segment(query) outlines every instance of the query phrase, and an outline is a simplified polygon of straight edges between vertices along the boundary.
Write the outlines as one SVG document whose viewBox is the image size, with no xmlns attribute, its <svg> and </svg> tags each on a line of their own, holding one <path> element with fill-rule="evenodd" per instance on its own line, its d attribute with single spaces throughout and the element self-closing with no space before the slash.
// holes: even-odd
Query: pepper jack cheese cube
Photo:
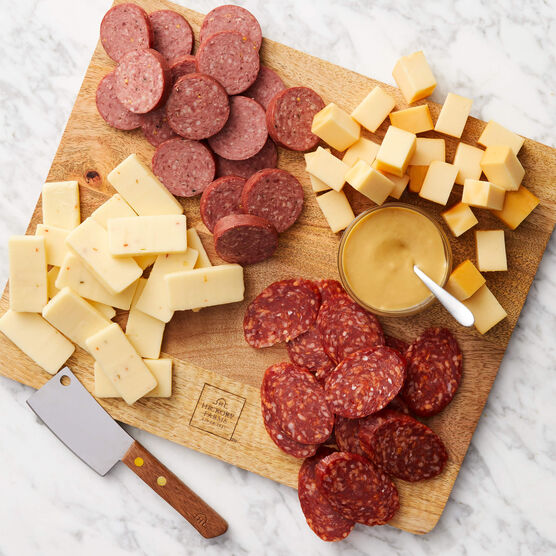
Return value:
<svg viewBox="0 0 556 556">
<path fill-rule="evenodd" d="M 465 179 L 470 179 L 479 180 L 482 173 L 482 169 L 480 163 L 484 152 L 483 150 L 460 142 L 457 147 L 453 163 L 458 169 L 458 173 L 456 177 L 456 184 L 464 185 Z"/>
<path fill-rule="evenodd" d="M 504 230 L 487 230 L 485 231 L 476 231 L 476 248 L 477 266 L 480 271 L 507 271 L 507 261 L 505 245 Z"/>
<path fill-rule="evenodd" d="M 80 224 L 80 210 L 79 189 L 77 181 L 68 181 L 64 182 L 50 182 L 44 184 L 42 194 L 42 204 L 43 224 L 50 226 L 54 226 L 68 230 L 72 230 Z"/>
<path fill-rule="evenodd" d="M 49 300 L 58 293 L 59 289 L 55 285 L 60 271 L 60 267 L 52 267 L 47 273 L 47 295 Z"/>
<path fill-rule="evenodd" d="M 189 228 L 187 231 L 187 237 L 188 247 L 189 247 L 198 252 L 198 256 L 194 268 L 206 268 L 212 266 L 212 264 L 208 256 L 200 238 L 196 229 L 194 228 Z"/>
<path fill-rule="evenodd" d="M 113 196 L 101 205 L 91 214 L 91 218 L 95 219 L 100 225 L 107 229 L 108 225 L 108 220 L 114 218 L 121 218 L 137 216 L 135 212 L 122 197 L 120 194 L 114 194 Z"/>
<path fill-rule="evenodd" d="M 47 226 L 42 224 L 38 224 L 34 235 L 45 238 L 46 256 L 46 260 L 47 264 L 59 267 L 62 263 L 67 251 L 65 240 L 70 231 L 68 230 L 52 226 Z"/>
<path fill-rule="evenodd" d="M 488 180 L 507 191 L 517 191 L 525 174 L 525 170 L 510 147 L 502 145 L 495 145 L 487 147 L 481 160 L 481 167 Z"/>
<path fill-rule="evenodd" d="M 186 310 L 201 307 L 206 307 L 238 302 L 244 300 L 244 287 L 243 268 L 237 264 L 225 264 L 203 269 L 195 269 L 168 274 L 164 278 L 169 305 L 172 310 Z"/>
<path fill-rule="evenodd" d="M 457 172 L 457 168 L 451 164 L 440 161 L 433 161 L 429 167 L 419 194 L 420 197 L 440 204 L 445 205 L 449 199 L 454 183 Z"/>
<path fill-rule="evenodd" d="M 484 147 L 488 147 L 494 145 L 508 145 L 516 156 L 524 143 L 524 138 L 512 132 L 491 119 L 487 124 L 477 142 Z"/>
<path fill-rule="evenodd" d="M 352 222 L 355 217 L 351 207 L 343 191 L 338 192 L 333 190 L 317 197 L 317 202 L 327 222 L 333 233 L 336 233 L 346 228 Z"/>
<path fill-rule="evenodd" d="M 371 167 L 367 162 L 360 160 L 351 168 L 346 176 L 346 181 L 355 189 L 370 199 L 378 205 L 382 205 L 392 190 L 394 185 L 390 180 L 377 170 Z"/>
<path fill-rule="evenodd" d="M 410 161 L 410 165 L 415 166 L 429 166 L 434 160 L 445 162 L 445 140 L 440 138 L 418 138 L 416 140 L 416 149 Z"/>
<path fill-rule="evenodd" d="M 395 106 L 395 101 L 393 97 L 387 93 L 380 87 L 376 86 L 351 113 L 351 117 L 362 125 L 366 129 L 374 133 L 383 122 Z"/>
<path fill-rule="evenodd" d="M 138 215 L 183 214 L 183 207 L 168 190 L 155 176 L 148 167 L 139 160 L 136 154 L 132 154 L 123 161 L 108 174 L 107 178 L 109 182 Z"/>
<path fill-rule="evenodd" d="M 108 320 L 110 320 L 117 314 L 114 308 L 110 306 L 103 303 L 98 302 L 91 300 L 87 300 L 88 303 L 100 313 Z"/>
<path fill-rule="evenodd" d="M 376 169 L 376 161 L 370 166 L 373 168 L 392 182 L 393 188 L 389 195 L 394 198 L 399 199 L 405 190 L 409 181 L 409 175 L 407 174 L 401 177 Z"/>
<path fill-rule="evenodd" d="M 66 243 L 85 264 L 103 286 L 112 293 L 120 293 L 138 279 L 142 274 L 142 270 L 132 258 L 118 258 L 111 255 L 109 249 L 108 233 L 95 219 L 88 218 L 67 236 Z"/>
<path fill-rule="evenodd" d="M 400 58 L 397 62 L 393 70 L 392 74 L 397 84 L 405 98 L 408 104 L 424 98 L 430 95 L 434 90 L 436 86 L 436 81 L 432 72 L 422 51 L 418 51 L 410 55 Z"/>
<path fill-rule="evenodd" d="M 330 103 L 314 116 L 312 124 L 311 131 L 333 148 L 339 151 L 343 151 L 357 141 L 360 135 L 360 125 L 354 120 L 343 110 L 334 103 Z"/>
<path fill-rule="evenodd" d="M 492 211 L 494 215 L 504 222 L 511 230 L 515 230 L 521 223 L 534 209 L 539 203 L 539 199 L 522 185 L 517 191 L 506 192 L 502 210 Z"/>
<path fill-rule="evenodd" d="M 453 270 L 445 287 L 447 291 L 460 301 L 467 299 L 472 296 L 475 292 L 485 284 L 486 280 L 470 260 L 465 260 Z"/>
<path fill-rule="evenodd" d="M 392 125 L 415 134 L 431 130 L 434 128 L 428 104 L 422 105 L 390 113 L 389 117 Z"/>
<path fill-rule="evenodd" d="M 88 349 L 100 366 L 108 379 L 127 404 L 131 405 L 156 387 L 157 381 L 144 362 L 135 351 L 118 324 L 114 323 L 88 338 L 86 342 Z"/>
<path fill-rule="evenodd" d="M 453 137 L 460 138 L 468 118 L 473 100 L 453 93 L 448 93 L 439 115 L 438 119 L 434 128 L 437 131 Z"/>
<path fill-rule="evenodd" d="M 474 180 L 470 179 L 466 179 L 464 185 L 462 198 L 462 202 L 475 207 L 499 210 L 503 207 L 504 199 L 506 193 L 505 190 L 487 181 Z"/>
<path fill-rule="evenodd" d="M 428 165 L 422 166 L 416 166 L 412 165 L 408 167 L 409 185 L 409 190 L 414 193 L 419 193 L 422 187 L 425 178 L 428 171 Z"/>
<path fill-rule="evenodd" d="M 452 207 L 448 210 L 442 213 L 443 218 L 450 229 L 455 238 L 460 236 L 478 223 L 477 219 L 468 205 L 462 202 L 460 202 Z"/>
<path fill-rule="evenodd" d="M 402 177 L 405 173 L 408 165 L 416 149 L 416 138 L 415 134 L 399 129 L 394 126 L 390 126 L 387 131 L 376 157 L 377 169 Z"/>
<path fill-rule="evenodd" d="M 340 191 L 344 185 L 345 181 L 345 176 L 350 167 L 329 152 L 319 146 L 312 156 L 306 158 L 306 168 L 308 172 L 322 181 L 332 189 Z"/>
<path fill-rule="evenodd" d="M 374 162 L 379 149 L 380 145 L 368 139 L 362 137 L 347 150 L 342 159 L 342 161 L 350 167 L 353 167 L 359 160 L 363 160 L 369 164 Z"/>
<path fill-rule="evenodd" d="M 48 373 L 55 374 L 63 365 L 75 350 L 75 346 L 38 314 L 30 312 L 16 312 L 9 309 L 0 319 L 0 330 L 24 353 Z"/>
<path fill-rule="evenodd" d="M 479 290 L 468 299 L 462 301 L 473 314 L 475 318 L 474 324 L 479 333 L 484 334 L 501 321 L 508 316 L 506 312 L 486 285 L 483 285 Z"/>
</svg>

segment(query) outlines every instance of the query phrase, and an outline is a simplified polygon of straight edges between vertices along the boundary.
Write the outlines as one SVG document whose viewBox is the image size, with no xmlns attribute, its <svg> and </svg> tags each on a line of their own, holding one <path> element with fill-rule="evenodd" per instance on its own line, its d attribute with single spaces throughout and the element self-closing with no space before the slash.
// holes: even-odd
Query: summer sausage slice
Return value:
<svg viewBox="0 0 556 556">
<path fill-rule="evenodd" d="M 104 77 L 100 82 L 97 88 L 96 95 L 96 103 L 97 109 L 102 118 L 111 126 L 117 129 L 124 130 L 131 130 L 142 126 L 144 115 L 136 114 L 126 109 L 116 96 L 115 87 L 115 72 L 111 72 Z"/>
<path fill-rule="evenodd" d="M 240 207 L 242 190 L 246 180 L 237 176 L 225 176 L 214 181 L 205 189 L 202 195 L 200 203 L 200 214 L 204 224 L 212 233 L 216 222 L 225 216 L 232 214 L 241 214 L 242 211 Z"/>
<path fill-rule="evenodd" d="M 153 32 L 154 38 L 152 47 L 163 55 L 169 65 L 173 64 L 183 56 L 191 54 L 193 43 L 193 32 L 187 20 L 177 12 L 170 10 L 159 10 L 149 14 L 149 18 Z"/>
<path fill-rule="evenodd" d="M 222 31 L 211 35 L 202 42 L 196 56 L 198 71 L 211 76 L 220 82 L 229 95 L 235 95 L 243 92 L 253 84 L 259 71 L 259 57 L 257 45 L 236 31 Z"/>
<path fill-rule="evenodd" d="M 262 32 L 259 24 L 256 18 L 247 10 L 239 6 L 231 5 L 224 5 L 211 10 L 205 17 L 201 26 L 199 39 L 201 43 L 208 37 L 220 31 L 237 31 L 254 43 L 257 50 L 260 48 L 262 40 Z"/>
<path fill-rule="evenodd" d="M 257 78 L 253 84 L 245 91 L 244 95 L 253 99 L 256 101 L 266 110 L 272 98 L 278 93 L 286 88 L 282 80 L 276 72 L 266 66 L 261 65 L 259 71 Z"/>
<path fill-rule="evenodd" d="M 101 42 L 105 50 L 109 57 L 118 62 L 122 59 L 124 55 L 133 50 L 140 49 L 147 49 L 151 47 L 153 42 L 153 33 L 149 17 L 143 9 L 135 4 L 131 3 L 124 3 L 113 7 L 104 15 L 100 28 L 100 36 Z"/>
<path fill-rule="evenodd" d="M 181 77 L 173 86 L 167 104 L 167 117 L 170 127 L 179 135 L 185 138 L 198 140 L 207 138 L 219 132 L 225 125 L 230 113 L 230 107 L 227 94 L 222 86 L 210 76 L 197 73 L 191 73 Z"/>
<path fill-rule="evenodd" d="M 242 207 L 245 212 L 266 218 L 274 225 L 279 233 L 284 231 L 293 225 L 298 218 L 303 208 L 303 189 L 296 177 L 284 170 L 280 169 L 264 169 L 251 176 L 244 186 L 241 199 Z"/>
<path fill-rule="evenodd" d="M 205 188 L 213 181 L 215 172 L 215 164 L 212 154 L 209 149 L 199 142 L 186 140 L 181 138 L 175 138 L 164 142 L 157 149 L 152 160 L 152 171 L 172 194 L 183 197 L 191 197 L 202 193 Z"/>
<path fill-rule="evenodd" d="M 176 83 L 178 79 L 188 74 L 197 72 L 196 65 L 196 61 L 195 56 L 191 55 L 185 55 L 173 63 L 170 68 L 172 83 Z"/>
<path fill-rule="evenodd" d="M 230 112 L 228 120 L 220 131 L 208 139 L 209 145 L 216 154 L 224 158 L 235 160 L 245 160 L 257 154 L 264 146 L 269 135 L 266 128 L 265 113 L 261 106 L 256 101 L 243 96 L 235 96 L 230 98 Z"/>
<path fill-rule="evenodd" d="M 164 142 L 177 136 L 167 122 L 166 109 L 164 105 L 156 110 L 142 116 L 143 119 L 141 127 L 144 135 L 151 145 L 157 147 Z"/>
<path fill-rule="evenodd" d="M 278 233 L 272 224 L 265 219 L 257 216 L 244 214 L 231 214 L 218 220 L 213 228 L 215 250 L 222 259 L 230 263 L 247 264 L 253 264 L 265 260 L 273 255 L 278 245 Z"/>
<path fill-rule="evenodd" d="M 216 160 L 217 176 L 233 175 L 242 177 L 247 179 L 257 172 L 265 168 L 276 168 L 278 160 L 278 155 L 276 147 L 272 139 L 268 138 L 262 149 L 256 154 L 248 159 L 235 161 L 224 158 L 216 155 Z"/>
<path fill-rule="evenodd" d="M 143 114 L 154 110 L 165 102 L 170 81 L 169 69 L 162 55 L 153 49 L 143 49 L 128 52 L 121 60 L 115 71 L 116 79 L 115 85 L 117 97 L 126 108 L 135 113 Z"/>
</svg>

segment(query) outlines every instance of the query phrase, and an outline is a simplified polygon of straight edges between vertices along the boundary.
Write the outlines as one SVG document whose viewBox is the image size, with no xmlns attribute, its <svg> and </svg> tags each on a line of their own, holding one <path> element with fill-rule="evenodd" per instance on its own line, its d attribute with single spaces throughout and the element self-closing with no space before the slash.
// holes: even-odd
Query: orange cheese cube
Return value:
<svg viewBox="0 0 556 556">
<path fill-rule="evenodd" d="M 408 169 L 409 181 L 409 190 L 414 193 L 419 193 L 429 168 L 428 166 L 415 166 L 411 165 Z"/>
<path fill-rule="evenodd" d="M 480 164 L 484 151 L 481 149 L 460 142 L 457 147 L 453 163 L 458 169 L 458 173 L 456 177 L 456 184 L 464 185 L 465 179 L 470 179 L 479 180 L 482 173 L 482 169 Z"/>
<path fill-rule="evenodd" d="M 415 134 L 405 131 L 394 126 L 390 126 L 387 131 L 376 157 L 377 169 L 402 177 L 405 173 L 410 160 L 415 152 L 416 144 L 416 138 Z"/>
<path fill-rule="evenodd" d="M 448 210 L 442 213 L 442 216 L 454 236 L 458 237 L 478 223 L 477 219 L 468 205 L 462 202 L 460 202 Z"/>
<path fill-rule="evenodd" d="M 506 192 L 503 208 L 500 210 L 491 211 L 511 229 L 515 230 L 521 223 L 534 209 L 539 203 L 539 199 L 522 185 L 517 191 Z"/>
<path fill-rule="evenodd" d="M 481 160 L 481 167 L 487 178 L 491 182 L 508 191 L 517 191 L 525 174 L 525 170 L 510 147 L 505 145 L 495 145 L 487 147 Z"/>
<path fill-rule="evenodd" d="M 479 290 L 468 299 L 462 301 L 471 311 L 475 318 L 475 327 L 479 333 L 484 334 L 506 317 L 507 313 L 486 285 L 483 285 Z"/>
<path fill-rule="evenodd" d="M 424 98 L 430 95 L 436 87 L 436 81 L 431 69 L 422 51 L 418 51 L 410 55 L 400 58 L 395 65 L 392 74 L 397 84 L 405 98 L 408 104 Z"/>
<path fill-rule="evenodd" d="M 466 260 L 456 267 L 452 272 L 445 287 L 447 291 L 459 300 L 462 301 L 472 296 L 479 288 L 485 284 L 486 280 L 475 266 L 470 260 Z"/>
<path fill-rule="evenodd" d="M 422 132 L 428 131 L 433 129 L 433 123 L 428 105 L 422 105 L 394 112 L 391 112 L 389 116 L 391 124 L 399 128 L 416 134 Z"/>
</svg>

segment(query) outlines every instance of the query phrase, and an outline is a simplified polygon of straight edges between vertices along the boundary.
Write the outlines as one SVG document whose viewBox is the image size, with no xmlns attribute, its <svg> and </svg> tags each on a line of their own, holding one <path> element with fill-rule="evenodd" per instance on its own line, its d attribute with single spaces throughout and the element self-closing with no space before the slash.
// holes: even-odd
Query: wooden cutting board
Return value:
<svg viewBox="0 0 556 556">
<path fill-rule="evenodd" d="M 98 400 L 114 418 L 295 488 L 300 461 L 283 454 L 271 443 L 261 422 L 258 390 L 263 372 L 270 364 L 288 359 L 284 345 L 256 351 L 244 343 L 241 324 L 246 305 L 269 283 L 286 277 L 338 278 L 336 258 L 339 235 L 332 234 L 317 206 L 306 175 L 302 154 L 279 150 L 279 166 L 295 174 L 305 187 L 306 205 L 297 224 L 281 236 L 278 251 L 271 260 L 245 268 L 246 296 L 242 303 L 177 314 L 166 329 L 163 353 L 174 358 L 174 393 L 170 399 L 145 399 L 130 407 L 120 400 Z M 541 204 L 515 232 L 506 231 L 509 272 L 487 273 L 487 283 L 508 313 L 508 318 L 485 336 L 458 326 L 437 303 L 422 314 L 404 319 L 381 319 L 386 332 L 410 342 L 425 326 L 449 326 L 458 337 L 464 356 L 464 374 L 459 392 L 445 411 L 426 422 L 442 437 L 449 451 L 449 462 L 444 473 L 435 479 L 414 484 L 398 481 L 402 507 L 391 524 L 414 533 L 426 533 L 435 526 L 445 506 L 545 248 L 556 221 L 556 190 L 552 182 L 556 169 L 556 150 L 527 139 L 519 155 L 526 172 L 524 184 L 541 199 Z M 107 126 L 95 110 L 95 91 L 99 80 L 115 66 L 98 43 L 52 165 L 47 181 L 78 180 L 81 187 L 81 211 L 84 219 L 113 192 L 106 179 L 107 173 L 132 152 L 149 162 L 155 150 L 143 138 L 140 130 L 122 133 Z M 262 62 L 277 71 L 288 86 L 305 85 L 314 88 L 326 102 L 333 101 L 349 111 L 379 82 L 266 39 L 261 50 Z M 37 389 L 51 378 L 0 334 L 0 373 Z M 211 237 L 199 219 L 199 199 L 182 199 L 189 224 L 196 227 L 214 264 L 221 262 L 213 251 Z M 92 358 L 78 347 L 68 364 L 89 390 L 93 389 Z M 185 15 L 197 35 L 203 15 L 162 0 L 143 0 L 139 2 L 148 12 L 169 7 Z M 474 237 L 472 231 L 452 243 L 455 265 L 466 258 L 474 259 Z M 424 207 L 440 221 L 441 207 L 405 191 L 401 200 Z M 461 141 L 474 145 L 485 123 L 470 117 Z M 499 229 L 505 226 L 487 211 L 476 210 L 480 229 Z M 371 203 L 351 190 L 348 194 L 357 215 Z M 398 110 L 407 106 L 396 88 L 380 83 L 397 101 Z M 40 198 L 27 230 L 32 234 L 41 217 Z M 452 161 L 457 141 L 446 136 L 447 160 Z M 449 205 L 460 199 L 461 186 L 455 186 Z M 387 124 L 368 137 L 382 140 Z M 434 120 L 441 108 L 436 103 L 428 102 Z M 4 313 L 8 305 L 6 290 L 0 302 L 0 312 Z M 124 313 L 115 318 L 123 324 L 126 317 Z"/>
</svg>

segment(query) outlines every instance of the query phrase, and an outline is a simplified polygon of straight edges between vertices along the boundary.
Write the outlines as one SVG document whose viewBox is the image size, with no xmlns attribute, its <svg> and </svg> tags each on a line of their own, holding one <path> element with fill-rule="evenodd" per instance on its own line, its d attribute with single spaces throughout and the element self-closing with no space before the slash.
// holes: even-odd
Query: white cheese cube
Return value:
<svg viewBox="0 0 556 556">
<path fill-rule="evenodd" d="M 53 226 L 49 226 L 42 224 L 38 224 L 34 235 L 45 238 L 46 256 L 46 264 L 60 267 L 67 251 L 67 247 L 65 243 L 66 238 L 69 233 L 69 230 Z"/>
<path fill-rule="evenodd" d="M 351 117 L 368 130 L 374 133 L 386 118 L 395 106 L 395 101 L 393 97 L 386 93 L 381 87 L 376 86 L 351 113 Z"/>
<path fill-rule="evenodd" d="M 445 161 L 445 139 L 429 138 L 422 138 L 418 137 L 416 140 L 416 149 L 410 161 L 410 165 L 415 166 L 429 166 L 434 161 Z"/>
<path fill-rule="evenodd" d="M 56 182 L 44 183 L 42 194 L 42 204 L 43 224 L 71 230 L 78 226 L 80 222 L 80 208 L 79 189 L 77 181 L 68 181 L 64 182 Z"/>
<path fill-rule="evenodd" d="M 343 151 L 358 140 L 360 135 L 360 125 L 355 121 L 343 110 L 334 103 L 330 103 L 314 116 L 311 131 L 333 148 L 339 151 Z"/>
<path fill-rule="evenodd" d="M 416 148 L 416 135 L 393 126 L 389 126 L 376 157 L 377 169 L 402 177 L 406 172 L 407 168 Z"/>
<path fill-rule="evenodd" d="M 101 226 L 107 229 L 108 225 L 108 220 L 114 218 L 121 218 L 137 216 L 135 212 L 119 194 L 114 194 L 113 196 L 101 205 L 91 214 L 91 218 L 95 219 Z"/>
<path fill-rule="evenodd" d="M 483 285 L 477 292 L 463 302 L 473 314 L 475 319 L 474 324 L 479 333 L 484 334 L 501 321 L 508 316 L 506 312 L 486 285 Z"/>
<path fill-rule="evenodd" d="M 382 205 L 393 189 L 394 185 L 389 179 L 380 172 L 371 167 L 367 162 L 360 160 L 351 168 L 346 176 L 346 181 L 355 189 L 370 199 L 378 205 Z"/>
<path fill-rule="evenodd" d="M 486 231 L 475 231 L 476 241 L 476 247 L 477 267 L 481 272 L 490 271 L 507 271 L 507 259 L 506 255 L 504 230 L 488 230 Z"/>
<path fill-rule="evenodd" d="M 448 93 L 447 97 L 442 108 L 435 126 L 435 131 L 440 132 L 453 137 L 460 138 L 468 118 L 473 100 L 453 93 Z"/>
<path fill-rule="evenodd" d="M 448 210 L 442 213 L 442 216 L 448 226 L 454 237 L 458 237 L 478 223 L 478 221 L 468 204 L 461 202 L 455 205 Z"/>
<path fill-rule="evenodd" d="M 426 59 L 422 51 L 418 51 L 410 55 L 400 58 L 397 62 L 393 70 L 392 74 L 397 84 L 405 98 L 408 104 L 424 98 L 430 95 L 434 90 L 436 86 L 436 80 Z"/>
<path fill-rule="evenodd" d="M 491 119 L 487 124 L 477 142 L 484 147 L 488 147 L 494 145 L 506 145 L 510 147 L 513 152 L 517 155 L 521 148 L 524 142 L 524 138 L 512 132 Z"/>
<path fill-rule="evenodd" d="M 460 142 L 457 147 L 453 163 L 458 169 L 458 173 L 456 177 L 456 183 L 460 185 L 464 185 L 465 179 L 470 179 L 479 180 L 482 170 L 480 163 L 484 152 L 483 150 Z"/>
<path fill-rule="evenodd" d="M 419 197 L 444 205 L 446 204 L 450 196 L 455 180 L 457 173 L 457 168 L 451 164 L 440 161 L 433 161 L 430 165 L 419 193 Z"/>
<path fill-rule="evenodd" d="M 306 168 L 308 172 L 319 179 L 326 184 L 333 190 L 340 191 L 344 185 L 345 181 L 345 176 L 349 168 L 344 162 L 337 158 L 329 152 L 319 146 L 312 156 L 306 157 Z"/>
<path fill-rule="evenodd" d="M 462 202 L 475 207 L 492 209 L 493 210 L 498 210 L 502 209 L 506 191 L 487 181 L 466 179 L 464 185 L 462 198 Z"/>
<path fill-rule="evenodd" d="M 308 172 L 310 182 L 311 184 L 312 190 L 316 193 L 324 191 L 331 189 L 328 185 L 318 178 L 309 173 Z M 312 151 L 314 152 L 309 152 L 304 154 L 305 159 L 306 163 L 306 170 L 307 168 L 307 163 L 313 156 L 317 155 L 317 151 Z M 330 152 L 327 148 L 328 152 Z"/>
<path fill-rule="evenodd" d="M 481 160 L 481 167 L 488 180 L 507 191 L 517 191 L 525 174 L 525 170 L 510 147 L 505 145 L 495 145 L 487 147 Z"/>
<path fill-rule="evenodd" d="M 187 231 L 187 237 L 188 247 L 198 252 L 198 257 L 196 262 L 194 268 L 206 268 L 212 266 L 212 264 L 205 249 L 197 231 L 195 228 L 189 228 Z"/>
<path fill-rule="evenodd" d="M 379 149 L 380 145 L 368 139 L 362 137 L 348 149 L 341 160 L 350 167 L 353 167 L 359 160 L 363 160 L 369 164 L 374 162 Z"/>
<path fill-rule="evenodd" d="M 333 233 L 343 230 L 352 222 L 355 217 L 352 209 L 343 191 L 338 192 L 333 190 L 316 197 L 316 200 L 325 218 Z"/>
</svg>

